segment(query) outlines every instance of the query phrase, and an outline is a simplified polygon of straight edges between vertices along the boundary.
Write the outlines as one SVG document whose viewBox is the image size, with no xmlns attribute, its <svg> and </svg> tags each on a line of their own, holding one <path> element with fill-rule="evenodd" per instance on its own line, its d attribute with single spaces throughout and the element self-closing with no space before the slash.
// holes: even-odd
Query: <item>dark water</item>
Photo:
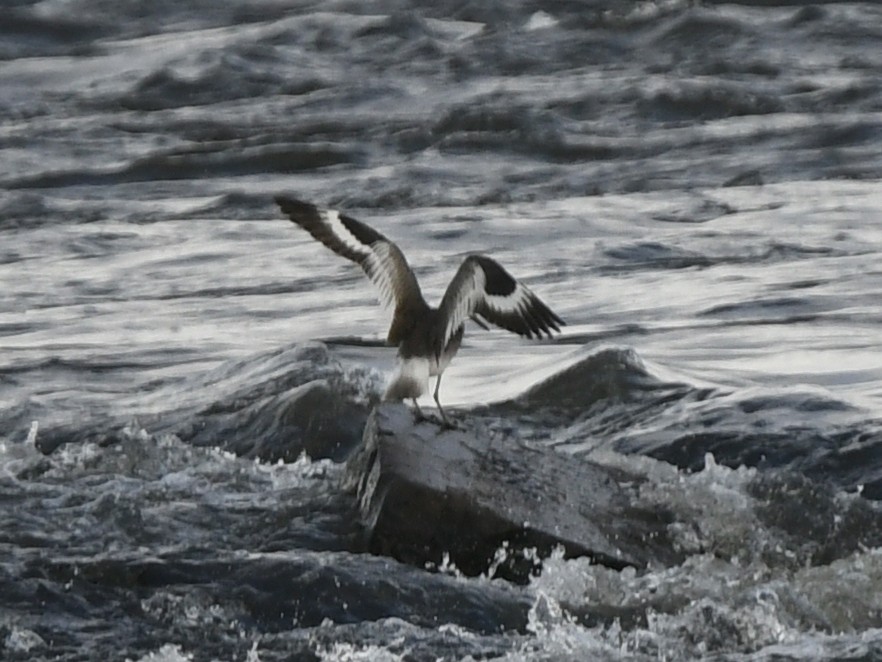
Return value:
<svg viewBox="0 0 882 662">
<path fill-rule="evenodd" d="M 0 658 L 12 660 L 681 660 L 882 660 L 882 224 L 882 9 L 869 3 L 493 2 L 129 2 L 4 2 L 0 32 Z M 676 514 L 669 534 L 686 561 L 673 567 L 615 570 L 554 556 L 526 587 L 487 577 L 464 577 L 450 563 L 432 572 L 366 553 L 351 498 L 340 491 L 341 459 L 357 438 L 395 357 L 379 343 L 387 322 L 366 279 L 283 220 L 270 201 L 280 191 L 346 209 L 398 240 L 434 300 L 467 251 L 489 251 L 568 320 L 564 336 L 539 344 L 472 327 L 441 388 L 452 410 L 502 439 L 518 437 L 645 476 L 638 503 Z"/>
</svg>

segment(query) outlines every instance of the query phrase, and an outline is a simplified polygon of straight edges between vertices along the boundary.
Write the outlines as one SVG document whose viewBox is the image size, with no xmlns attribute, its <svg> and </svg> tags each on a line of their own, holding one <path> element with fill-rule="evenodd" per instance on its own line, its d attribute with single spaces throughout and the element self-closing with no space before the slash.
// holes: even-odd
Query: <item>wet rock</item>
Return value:
<svg viewBox="0 0 882 662">
<path fill-rule="evenodd" d="M 244 407 L 231 406 L 228 412 L 219 407 L 210 414 L 203 414 L 201 428 L 185 438 L 196 445 L 217 445 L 238 455 L 259 458 L 265 461 L 294 461 L 304 452 L 313 459 L 344 460 L 359 442 L 367 415 L 366 406 L 349 399 L 335 389 L 324 379 L 309 382 L 271 396 L 262 398 Z"/>
<path fill-rule="evenodd" d="M 524 412 L 549 414 L 554 413 L 567 417 L 579 416 L 600 403 L 668 401 L 689 395 L 695 390 L 685 384 L 663 381 L 652 375 L 634 350 L 614 347 L 597 350 L 586 347 L 586 355 L 570 365 L 531 387 L 514 399 L 492 405 L 488 409 L 499 416 L 512 416 Z"/>
<path fill-rule="evenodd" d="M 487 572 L 521 582 L 537 571 L 543 558 L 559 545 L 569 557 L 586 556 L 612 567 L 666 565 L 682 560 L 667 538 L 667 524 L 673 519 L 668 512 L 633 507 L 634 493 L 642 479 L 626 472 L 510 440 L 502 441 L 470 430 L 446 430 L 431 422 L 414 423 L 412 413 L 405 406 L 385 404 L 374 410 L 365 428 L 363 445 L 348 459 L 343 487 L 355 491 L 370 550 L 418 565 L 443 564 L 445 555 L 464 573 L 470 576 Z"/>
</svg>

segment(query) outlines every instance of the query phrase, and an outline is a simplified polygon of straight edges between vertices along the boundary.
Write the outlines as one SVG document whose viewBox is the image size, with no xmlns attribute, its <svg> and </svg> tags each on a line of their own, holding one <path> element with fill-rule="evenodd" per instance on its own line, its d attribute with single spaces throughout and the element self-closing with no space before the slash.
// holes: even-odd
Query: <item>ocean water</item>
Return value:
<svg viewBox="0 0 882 662">
<path fill-rule="evenodd" d="M 178 660 L 873 660 L 882 658 L 882 191 L 882 8 L 870 3 L 561 2 L 446 0 L 442 2 L 107 2 L 103 0 L 14 0 L 3 4 L 0 35 L 0 660 Z M 271 201 L 280 192 L 342 209 L 398 241 L 434 302 L 468 251 L 491 253 L 567 321 L 563 334 L 540 343 L 472 326 L 440 389 L 451 413 L 504 440 L 512 437 L 643 476 L 636 505 L 673 513 L 669 534 L 682 562 L 616 570 L 554 553 L 524 586 L 493 576 L 466 577 L 452 561 L 424 569 L 367 553 L 353 498 L 339 487 L 342 466 L 394 364 L 394 350 L 383 346 L 388 319 L 364 275 L 285 220 Z"/>
</svg>

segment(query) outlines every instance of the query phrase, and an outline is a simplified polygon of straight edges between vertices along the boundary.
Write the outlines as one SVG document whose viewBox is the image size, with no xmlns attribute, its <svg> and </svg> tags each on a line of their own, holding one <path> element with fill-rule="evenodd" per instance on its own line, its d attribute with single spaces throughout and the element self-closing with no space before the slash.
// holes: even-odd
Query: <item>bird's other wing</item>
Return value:
<svg viewBox="0 0 882 662">
<path fill-rule="evenodd" d="M 544 333 L 550 337 L 553 331 L 557 331 L 566 323 L 530 290 L 512 276 L 493 259 L 481 255 L 470 255 L 463 262 L 447 289 L 439 308 L 442 318 L 446 319 L 443 336 L 436 339 L 436 347 L 440 351 L 468 318 L 481 319 L 528 338 L 541 338 Z"/>
<path fill-rule="evenodd" d="M 396 311 L 419 306 L 423 301 L 418 283 L 403 254 L 396 244 L 369 226 L 336 210 L 326 209 L 286 196 L 276 196 L 275 201 L 290 220 L 305 230 L 317 240 L 336 253 L 360 265 L 367 275 L 377 286 L 383 303 Z"/>
</svg>

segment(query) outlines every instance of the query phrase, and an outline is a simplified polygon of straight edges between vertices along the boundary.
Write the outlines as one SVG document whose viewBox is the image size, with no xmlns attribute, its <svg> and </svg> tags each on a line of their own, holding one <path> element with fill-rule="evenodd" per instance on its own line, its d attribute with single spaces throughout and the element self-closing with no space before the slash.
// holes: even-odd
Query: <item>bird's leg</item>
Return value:
<svg viewBox="0 0 882 662">
<path fill-rule="evenodd" d="M 416 398 L 411 398 L 414 406 L 414 411 L 415 419 L 418 423 L 427 419 L 422 412 L 419 406 Z"/>
<path fill-rule="evenodd" d="M 443 425 L 448 428 L 455 428 L 456 426 L 450 422 L 445 413 L 440 402 L 439 395 L 440 382 L 441 378 L 441 373 L 439 373 L 436 380 L 436 384 L 434 392 L 434 398 L 443 422 Z"/>
</svg>

